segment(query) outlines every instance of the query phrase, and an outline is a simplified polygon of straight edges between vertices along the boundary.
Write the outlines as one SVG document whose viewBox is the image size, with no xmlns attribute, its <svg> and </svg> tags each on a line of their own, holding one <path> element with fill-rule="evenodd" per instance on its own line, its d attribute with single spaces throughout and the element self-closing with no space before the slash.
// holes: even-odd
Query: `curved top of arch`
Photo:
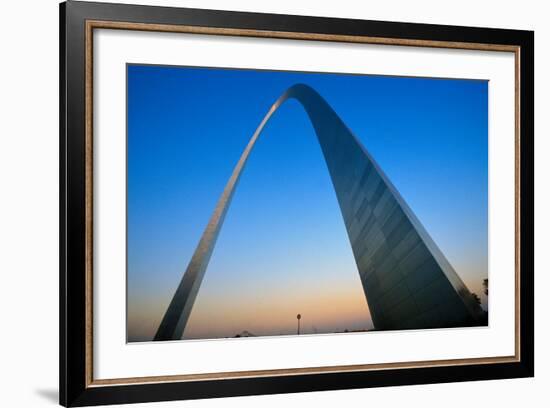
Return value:
<svg viewBox="0 0 550 408">
<path fill-rule="evenodd" d="M 303 106 L 314 128 L 325 159 L 344 220 L 374 324 L 377 329 L 444 327 L 460 325 L 475 325 L 481 311 L 467 288 L 407 204 L 376 162 L 322 96 L 308 85 L 296 84 L 289 88 L 275 101 L 258 126 L 241 155 L 221 195 L 191 259 L 159 326 L 154 340 L 179 340 L 182 336 L 238 182 L 252 151 L 266 124 L 282 104 L 289 99 L 295 99 Z M 414 315 L 410 315 L 411 306 L 404 312 L 396 308 L 404 303 L 414 306 Z M 442 305 L 448 310 L 447 320 L 433 309 L 441 309 Z M 418 308 L 418 297 L 425 302 L 423 308 Z M 407 283 L 407 273 L 416 278 Z M 428 290 L 429 296 L 418 295 Z"/>
</svg>

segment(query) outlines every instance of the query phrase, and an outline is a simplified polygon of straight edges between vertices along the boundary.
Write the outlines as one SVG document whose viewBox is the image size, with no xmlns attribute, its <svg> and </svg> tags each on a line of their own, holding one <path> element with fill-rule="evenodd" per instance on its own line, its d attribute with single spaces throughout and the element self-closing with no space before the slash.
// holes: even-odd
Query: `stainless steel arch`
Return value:
<svg viewBox="0 0 550 408">
<path fill-rule="evenodd" d="M 179 340 L 182 336 L 230 203 L 245 165 L 264 127 L 275 112 L 287 99 L 295 99 L 304 107 L 313 125 L 325 158 L 346 226 L 374 324 L 377 329 L 389 329 L 439 327 L 477 324 L 481 311 L 469 291 L 392 184 L 363 146 L 324 99 L 312 88 L 303 84 L 296 84 L 284 92 L 272 106 L 259 125 L 242 154 L 230 177 L 157 331 L 154 340 Z"/>
</svg>

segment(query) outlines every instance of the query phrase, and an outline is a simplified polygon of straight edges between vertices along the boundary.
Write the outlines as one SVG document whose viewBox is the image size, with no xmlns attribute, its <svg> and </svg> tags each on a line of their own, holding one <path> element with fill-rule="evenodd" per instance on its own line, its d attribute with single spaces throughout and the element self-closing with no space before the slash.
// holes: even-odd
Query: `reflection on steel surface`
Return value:
<svg viewBox="0 0 550 408">
<path fill-rule="evenodd" d="M 256 130 L 241 156 L 223 192 L 157 331 L 154 340 L 177 340 L 181 339 L 218 236 L 237 184 L 250 154 L 266 123 L 285 101 L 292 98 L 301 103 L 313 125 L 329 171 L 346 227 L 374 326 L 377 330 L 451 327 L 476 325 L 483 313 L 470 292 L 395 188 L 371 156 L 328 104 L 318 93 L 307 85 L 297 84 L 288 89 L 273 105 Z"/>
</svg>

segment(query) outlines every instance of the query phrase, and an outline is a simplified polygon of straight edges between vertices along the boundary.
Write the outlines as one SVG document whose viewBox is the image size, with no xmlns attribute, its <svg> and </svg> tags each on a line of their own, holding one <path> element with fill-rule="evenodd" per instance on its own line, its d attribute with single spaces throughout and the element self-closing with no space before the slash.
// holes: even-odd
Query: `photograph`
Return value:
<svg viewBox="0 0 550 408">
<path fill-rule="evenodd" d="M 307 393 L 327 395 L 335 391 L 381 388 L 365 400 L 388 405 L 383 389 L 422 389 L 432 385 L 535 377 L 534 186 L 534 30 L 529 23 L 499 21 L 500 13 L 468 13 L 452 22 L 428 7 L 407 22 L 390 12 L 384 17 L 370 12 L 344 15 L 340 4 L 329 14 L 293 9 L 270 12 L 257 7 L 239 10 L 155 5 L 69 1 L 59 4 L 59 115 L 58 172 L 59 224 L 58 335 L 46 336 L 59 342 L 59 366 L 59 403 L 67 407 L 220 398 L 241 397 Z M 509 396 L 490 381 L 474 399 L 486 406 L 530 394 L 529 390 Z M 36 118 L 36 133 L 43 135 L 43 120 Z M 394 401 L 400 403 L 426 399 L 416 396 Z M 449 388 L 443 388 L 441 401 L 448 402 Z M 43 194 L 33 188 L 31 202 Z"/>
<path fill-rule="evenodd" d="M 489 326 L 488 211 L 488 80 L 473 79 L 376 75 L 329 72 L 304 72 L 201 66 L 185 66 L 126 63 L 126 325 L 127 343 L 185 340 L 238 339 L 261 336 L 344 335 L 375 331 L 429 330 Z"/>
</svg>

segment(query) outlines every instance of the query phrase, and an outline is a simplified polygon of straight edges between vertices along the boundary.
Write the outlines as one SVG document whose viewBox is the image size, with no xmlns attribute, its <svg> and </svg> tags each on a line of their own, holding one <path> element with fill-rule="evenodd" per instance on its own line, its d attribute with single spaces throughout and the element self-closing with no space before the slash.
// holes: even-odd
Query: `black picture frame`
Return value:
<svg viewBox="0 0 550 408">
<path fill-rule="evenodd" d="M 526 377 L 534 377 L 534 33 L 529 31 L 312 17 L 99 3 L 68 1 L 60 5 L 60 123 L 60 300 L 60 403 L 65 406 L 78 406 L 127 403 L 344 389 Z M 87 21 L 103 21 L 205 27 L 346 36 L 365 36 L 376 38 L 497 45 L 517 47 L 520 67 L 519 75 L 518 128 L 521 135 L 521 146 L 517 149 L 520 177 L 516 193 L 521 205 L 517 222 L 517 245 L 521 248 L 516 264 L 520 271 L 518 280 L 519 340 L 518 349 L 520 358 L 516 361 L 487 364 L 472 364 L 425 366 L 376 370 L 257 376 L 253 377 L 125 384 L 108 384 L 94 385 L 87 369 L 89 330 L 87 323 L 87 310 L 91 301 L 87 287 L 86 266 L 87 239 L 86 142 L 86 39 Z"/>
</svg>

